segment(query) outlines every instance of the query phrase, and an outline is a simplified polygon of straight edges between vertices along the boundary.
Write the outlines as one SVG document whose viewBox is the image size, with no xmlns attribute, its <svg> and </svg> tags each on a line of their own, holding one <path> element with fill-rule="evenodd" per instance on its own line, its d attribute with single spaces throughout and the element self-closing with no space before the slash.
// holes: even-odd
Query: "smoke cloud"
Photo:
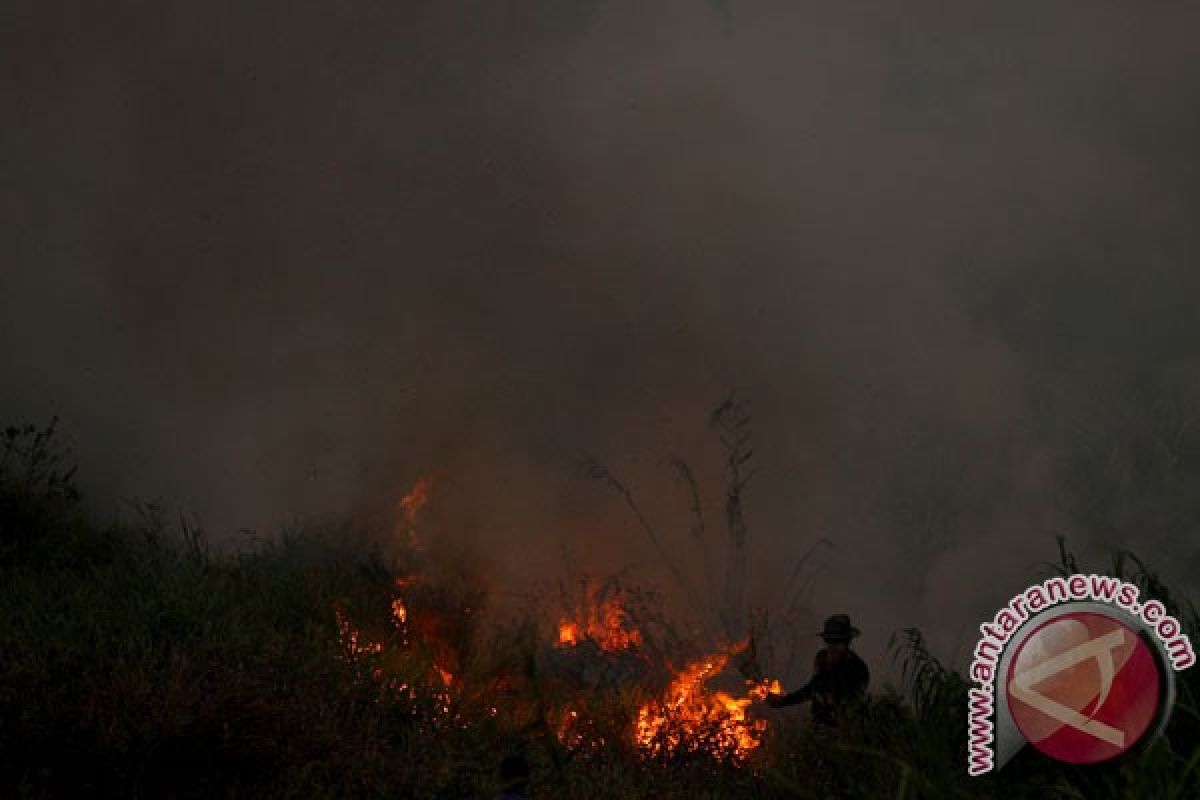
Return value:
<svg viewBox="0 0 1200 800">
<path fill-rule="evenodd" d="M 687 501 L 662 459 L 676 453 L 692 462 L 719 519 L 722 459 L 706 415 L 734 387 L 750 405 L 758 471 L 746 495 L 757 594 L 771 597 L 799 556 L 821 536 L 812 613 L 851 612 L 877 658 L 892 629 L 919 624 L 949 658 L 969 647 L 975 624 L 1034 579 L 1060 533 L 1085 555 L 1127 545 L 1182 580 L 1200 564 L 1200 440 L 1192 425 L 1200 397 L 1200 271 L 1200 11 L 1193 4 L 692 2 L 512 2 L 25 4 L 1 31 L 0 222 L 5 247 L 0 294 L 0 412 L 11 422 L 61 416 L 95 498 L 162 497 L 192 513 L 219 541 L 305 519 L 386 513 L 410 483 L 437 472 L 434 528 L 485 551 L 514 583 L 554 574 L 563 554 L 594 568 L 653 567 L 655 556 L 618 498 L 574 474 L 579 458 L 594 455 L 628 483 L 667 539 L 686 543 Z"/>
</svg>

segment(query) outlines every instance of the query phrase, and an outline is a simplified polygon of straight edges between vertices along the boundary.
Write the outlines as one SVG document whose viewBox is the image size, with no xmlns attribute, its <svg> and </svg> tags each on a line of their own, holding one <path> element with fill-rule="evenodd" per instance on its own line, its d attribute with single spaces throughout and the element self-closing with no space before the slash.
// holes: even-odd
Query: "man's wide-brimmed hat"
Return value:
<svg viewBox="0 0 1200 800">
<path fill-rule="evenodd" d="M 858 636 L 862 632 L 852 625 L 849 616 L 845 614 L 837 614 L 830 617 L 825 621 L 823 630 L 817 634 L 827 641 L 848 641 Z"/>
</svg>

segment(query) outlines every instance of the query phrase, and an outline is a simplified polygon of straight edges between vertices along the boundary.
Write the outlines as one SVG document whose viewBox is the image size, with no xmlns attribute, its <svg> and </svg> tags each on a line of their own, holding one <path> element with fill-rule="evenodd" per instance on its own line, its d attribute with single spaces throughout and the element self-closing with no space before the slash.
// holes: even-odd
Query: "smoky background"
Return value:
<svg viewBox="0 0 1200 800">
<path fill-rule="evenodd" d="M 116 515 L 124 497 L 160 497 L 194 517 L 218 543 L 318 520 L 386 516 L 417 477 L 439 476 L 426 530 L 481 555 L 502 587 L 556 577 L 565 558 L 596 572 L 633 568 L 653 582 L 662 570 L 625 506 L 577 469 L 590 456 L 622 478 L 673 547 L 687 551 L 688 507 L 668 460 L 686 458 L 719 517 L 724 465 L 707 416 L 734 388 L 749 406 L 757 471 L 745 497 L 751 599 L 769 603 L 816 540 L 829 539 L 812 561 L 811 617 L 846 611 L 865 632 L 860 648 L 879 663 L 890 632 L 919 625 L 938 655 L 964 661 L 979 622 L 1038 576 L 1060 533 L 1099 569 L 1112 547 L 1130 547 L 1188 593 L 1200 564 L 1198 234 L 1200 203 L 1200 11 L 1192 4 L 699 2 L 358 2 L 335 5 L 270 1 L 253 3 L 16 3 L 0 28 L 0 236 L 0 409 L 6 422 L 61 417 L 94 503 Z"/>
</svg>

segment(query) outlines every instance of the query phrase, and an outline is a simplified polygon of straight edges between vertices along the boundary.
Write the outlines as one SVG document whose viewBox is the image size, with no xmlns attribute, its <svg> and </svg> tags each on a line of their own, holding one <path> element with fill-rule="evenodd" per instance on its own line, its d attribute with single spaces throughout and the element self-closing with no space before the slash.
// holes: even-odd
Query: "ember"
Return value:
<svg viewBox="0 0 1200 800">
<path fill-rule="evenodd" d="M 375 655 L 381 653 L 384 646 L 378 642 L 372 642 L 362 639 L 360 632 L 350 621 L 340 608 L 335 608 L 335 615 L 338 627 L 340 641 L 345 649 L 346 659 L 351 662 L 356 662 L 365 656 Z"/>
<path fill-rule="evenodd" d="M 593 754 L 600 751 L 605 745 L 605 738 L 591 719 L 572 708 L 567 707 L 562 710 L 554 730 L 558 742 L 572 754 Z"/>
</svg>

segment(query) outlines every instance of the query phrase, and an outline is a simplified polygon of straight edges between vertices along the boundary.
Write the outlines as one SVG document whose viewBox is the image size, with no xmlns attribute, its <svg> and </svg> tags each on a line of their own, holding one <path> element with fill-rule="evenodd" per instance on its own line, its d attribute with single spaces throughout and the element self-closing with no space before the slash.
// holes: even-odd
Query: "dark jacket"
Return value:
<svg viewBox="0 0 1200 800">
<path fill-rule="evenodd" d="M 792 705 L 811 700 L 814 720 L 827 724 L 834 724 L 838 705 L 863 697 L 869 681 L 869 671 L 864 661 L 850 649 L 840 661 L 836 662 L 829 650 L 823 649 L 816 654 L 813 677 L 805 686 L 773 702 L 776 707 Z"/>
</svg>

